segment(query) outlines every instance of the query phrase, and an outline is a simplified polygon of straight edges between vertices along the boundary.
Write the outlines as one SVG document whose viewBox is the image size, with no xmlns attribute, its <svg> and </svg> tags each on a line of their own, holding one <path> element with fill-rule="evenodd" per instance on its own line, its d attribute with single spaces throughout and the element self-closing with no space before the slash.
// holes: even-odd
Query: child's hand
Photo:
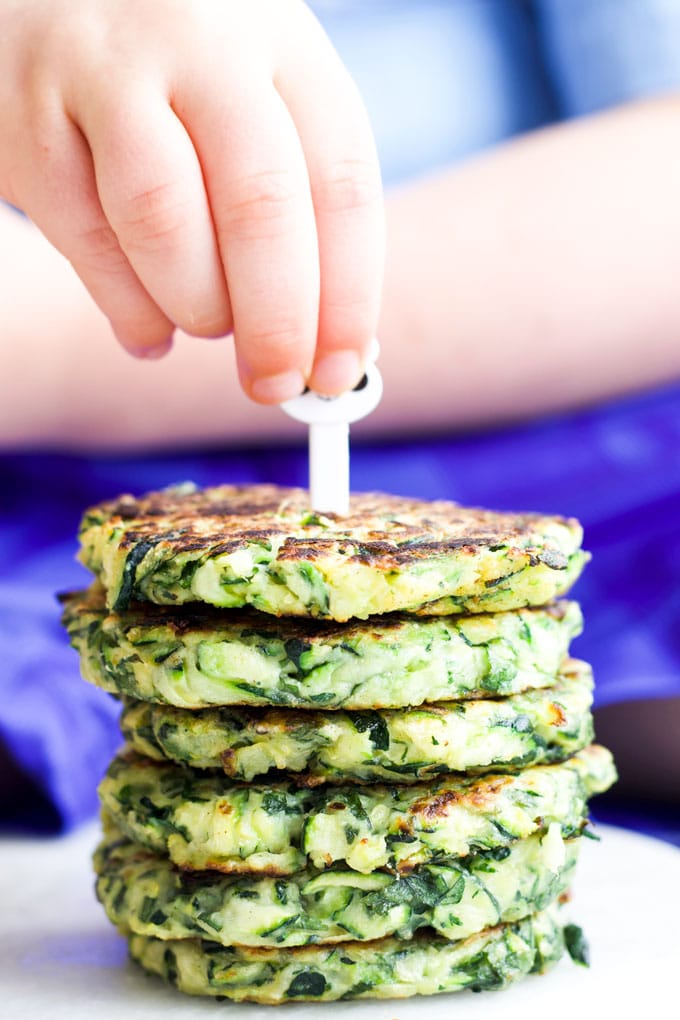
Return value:
<svg viewBox="0 0 680 1020">
<path fill-rule="evenodd" d="M 298 0 L 9 0 L 0 0 L 0 194 L 24 211 L 70 261 L 110 321 L 121 343 L 133 353 L 156 356 L 168 349 L 175 326 L 195 336 L 220 336 L 233 330 L 242 385 L 253 398 L 271 404 L 298 394 L 306 381 L 321 392 L 336 393 L 355 384 L 361 373 L 361 361 L 377 323 L 383 258 L 383 211 L 378 164 L 368 120 L 354 85 L 311 12 Z"/>
</svg>

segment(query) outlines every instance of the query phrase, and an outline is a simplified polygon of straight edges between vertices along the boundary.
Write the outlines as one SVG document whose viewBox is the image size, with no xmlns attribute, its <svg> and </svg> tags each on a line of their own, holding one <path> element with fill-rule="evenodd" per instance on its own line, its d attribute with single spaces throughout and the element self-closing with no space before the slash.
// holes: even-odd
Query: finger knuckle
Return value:
<svg viewBox="0 0 680 1020">
<path fill-rule="evenodd" d="M 174 185 L 170 183 L 160 183 L 144 188 L 127 198 L 115 218 L 115 228 L 129 250 L 153 254 L 163 252 L 177 244 L 189 225 L 189 211 L 187 201 L 178 198 Z"/>
<path fill-rule="evenodd" d="M 364 209 L 381 200 L 381 184 L 379 171 L 373 163 L 366 161 L 344 160 L 332 164 L 323 175 L 317 189 L 316 205 L 327 212 L 342 212 Z"/>
<path fill-rule="evenodd" d="M 299 195 L 299 190 L 295 185 L 291 173 L 286 171 L 268 171 L 246 176 L 232 185 L 232 196 L 226 207 L 224 215 L 224 228 L 228 235 L 251 239 L 267 238 L 278 233 L 278 225 L 292 214 Z"/>
</svg>

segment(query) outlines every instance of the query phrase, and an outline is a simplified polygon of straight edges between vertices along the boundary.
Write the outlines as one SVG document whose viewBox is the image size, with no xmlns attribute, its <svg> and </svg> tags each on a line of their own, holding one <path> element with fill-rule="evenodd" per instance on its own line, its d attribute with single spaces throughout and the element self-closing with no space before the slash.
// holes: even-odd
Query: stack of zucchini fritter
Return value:
<svg viewBox="0 0 680 1020">
<path fill-rule="evenodd" d="M 269 486 L 199 490 L 187 486 L 95 506 L 82 520 L 81 558 L 97 577 L 91 590 L 65 596 L 64 620 L 88 680 L 123 698 L 122 729 L 126 742 L 100 786 L 105 836 L 96 854 L 97 892 L 110 919 L 128 936 L 133 958 L 187 992 L 262 1002 L 401 996 L 502 986 L 557 961 L 565 947 L 565 929 L 558 910 L 573 877 L 590 797 L 611 785 L 616 775 L 609 751 L 592 743 L 592 678 L 588 665 L 568 658 L 569 643 L 582 627 L 577 603 L 553 600 L 567 592 L 587 560 L 577 522 L 553 517 L 501 514 L 377 495 L 355 495 L 348 519 L 309 513 L 306 492 Z"/>
</svg>

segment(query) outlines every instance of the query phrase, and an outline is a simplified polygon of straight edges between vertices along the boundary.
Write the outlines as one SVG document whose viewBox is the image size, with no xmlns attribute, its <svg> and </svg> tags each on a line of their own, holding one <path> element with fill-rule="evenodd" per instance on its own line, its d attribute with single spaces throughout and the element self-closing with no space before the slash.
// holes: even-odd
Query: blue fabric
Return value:
<svg viewBox="0 0 680 1020">
<path fill-rule="evenodd" d="M 561 115 L 571 117 L 587 114 L 622 103 L 677 89 L 680 82 L 680 4 L 675 0 L 538 0 L 536 6 L 540 37 Z"/>
<path fill-rule="evenodd" d="M 392 183 L 451 163 L 509 137 L 552 121 L 556 110 L 548 74 L 541 57 L 534 16 L 526 4 L 510 0 L 426 0 L 390 3 L 370 2 L 364 3 L 310 4 L 316 7 L 339 53 L 359 86 L 375 130 L 385 182 Z"/>
<path fill-rule="evenodd" d="M 680 87 L 680 3 L 676 0 L 337 0 L 316 0 L 309 5 L 315 9 L 359 87 L 374 125 L 385 181 L 389 184 L 450 164 L 522 132 L 631 100 L 649 97 Z"/>
<path fill-rule="evenodd" d="M 574 650 L 595 665 L 598 704 L 629 698 L 680 694 L 679 576 L 680 568 L 680 385 L 595 409 L 551 418 L 498 432 L 354 448 L 352 483 L 356 490 L 376 489 L 510 509 L 533 509 L 577 515 L 586 527 L 586 544 L 595 557 L 574 592 L 584 606 L 587 629 Z M 364 95 L 376 129 L 385 179 L 392 183 L 466 157 L 511 135 L 636 96 L 650 95 L 680 85 L 680 6 L 672 0 L 544 0 L 470 0 L 357 1 L 315 4 Z M 202 485 L 230 481 L 306 484 L 306 455 L 303 448 L 212 452 L 176 457 L 82 458 L 38 453 L 0 457 L 0 737 L 26 775 L 47 798 L 61 827 L 68 828 L 94 813 L 96 784 L 118 742 L 116 702 L 81 681 L 76 657 L 61 630 L 55 592 L 84 585 L 88 576 L 75 562 L 77 524 L 84 506 L 126 491 L 139 493 L 189 478 Z"/>
</svg>

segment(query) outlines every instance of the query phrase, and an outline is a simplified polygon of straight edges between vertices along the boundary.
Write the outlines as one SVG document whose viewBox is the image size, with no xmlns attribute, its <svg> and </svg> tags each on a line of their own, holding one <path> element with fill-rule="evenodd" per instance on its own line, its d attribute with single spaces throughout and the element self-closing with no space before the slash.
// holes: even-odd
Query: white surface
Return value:
<svg viewBox="0 0 680 1020">
<path fill-rule="evenodd" d="M 680 978 L 680 851 L 669 845 L 616 828 L 600 826 L 601 843 L 584 840 L 570 912 L 575 922 L 583 926 L 591 948 L 591 968 L 587 970 L 565 959 L 548 975 L 529 978 L 506 990 L 475 995 L 469 992 L 399 1001 L 288 1005 L 280 1009 L 192 999 L 147 976 L 126 960 L 126 943 L 110 926 L 94 897 L 90 853 L 97 839 L 97 830 L 91 827 L 61 841 L 0 840 L 0 1017 L 11 1020 L 143 1020 L 213 1018 L 221 1015 L 232 1020 L 263 1020 L 280 1014 L 287 1020 L 416 1020 L 479 1020 L 548 1018 L 552 1020 L 589 1020 L 596 1017 L 638 1018 L 643 1008 L 647 1016 L 676 1016 Z M 670 1010 L 657 1013 L 653 1005 L 663 1001 Z"/>
</svg>

